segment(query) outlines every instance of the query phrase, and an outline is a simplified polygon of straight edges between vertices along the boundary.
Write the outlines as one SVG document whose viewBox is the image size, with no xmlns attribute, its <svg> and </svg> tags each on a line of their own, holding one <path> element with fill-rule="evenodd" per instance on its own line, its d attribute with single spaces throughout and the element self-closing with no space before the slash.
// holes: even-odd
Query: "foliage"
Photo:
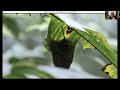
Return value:
<svg viewBox="0 0 120 90">
<path fill-rule="evenodd" d="M 69 31 L 67 30 L 70 29 L 68 30 L 73 29 L 67 26 L 67 25 L 53 17 L 53 16 L 48 14 L 51 18 L 51 19 L 48 29 L 48 34 L 46 39 L 45 37 L 44 43 L 45 47 L 50 51 L 51 51 L 53 59 L 53 61 L 54 65 L 60 67 L 69 68 L 71 63 L 72 63 L 73 59 L 74 51 L 74 49 L 79 39 L 79 34 L 78 36 L 76 32 L 72 32 L 72 33 Z"/>
<path fill-rule="evenodd" d="M 115 66 L 112 64 L 108 64 L 103 68 L 101 69 L 109 76 L 113 79 L 117 79 L 118 78 L 117 74 L 117 70 Z"/>
<path fill-rule="evenodd" d="M 45 16 L 40 17 L 40 14 L 13 14 L 3 14 L 3 78 L 109 78 L 108 76 L 98 69 L 109 63 L 110 63 L 106 57 L 100 53 L 95 49 L 89 49 L 88 47 L 94 48 L 95 47 L 91 44 L 81 36 L 80 37 L 81 42 L 82 40 L 82 45 L 79 41 L 77 42 L 74 54 L 74 60 L 69 70 L 68 70 L 61 68 L 54 67 L 53 64 L 50 52 L 45 49 L 43 45 L 43 41 L 47 33 L 49 24 L 50 22 L 50 18 Z M 102 22 L 96 22 L 101 24 L 101 28 L 102 27 L 104 27 L 109 30 L 112 29 L 113 24 L 111 24 L 111 28 L 107 23 L 106 25 L 102 24 L 104 22 L 99 19 L 98 20 Z M 83 21 L 80 22 L 85 22 L 85 20 L 90 20 L 85 18 L 82 15 L 78 17 L 80 18 L 82 17 Z M 112 37 L 112 38 L 116 38 L 116 35 L 114 33 L 110 33 Z M 71 33 L 72 34 L 65 35 L 67 39 L 71 40 L 73 39 L 69 39 L 69 35 L 73 34 Z M 118 52 L 117 51 L 115 45 L 114 51 Z M 98 14 L 95 19 L 97 19 L 97 16 L 100 18 Z M 75 16 L 73 19 L 77 18 Z M 62 21 L 64 22 L 65 21 L 61 20 Z M 76 36 L 77 38 L 77 33 Z"/>
<path fill-rule="evenodd" d="M 81 25 L 81 28 L 80 29 L 76 29 L 79 27 L 74 26 L 73 30 L 77 32 L 75 32 L 71 31 L 70 34 L 67 34 L 67 33 L 69 29 L 67 26 L 67 22 L 70 21 L 66 18 L 61 16 L 61 19 L 52 14 L 49 14 L 47 15 L 51 17 L 50 28 L 48 28 L 49 32 L 48 30 L 48 38 L 47 36 L 48 40 L 47 40 L 48 42 L 49 44 L 48 45 L 50 49 L 53 45 L 54 47 L 55 48 L 56 48 L 54 45 L 57 43 L 51 42 L 49 43 L 49 41 L 50 41 L 54 40 L 59 42 L 59 39 L 65 40 L 64 39 L 64 37 L 66 41 L 63 44 L 68 42 L 69 40 L 71 44 L 69 44 L 69 42 L 67 47 L 70 47 L 70 45 L 73 45 L 76 39 L 78 42 L 79 37 L 80 36 L 85 39 L 80 39 L 88 43 L 84 43 L 83 46 L 83 48 L 91 48 L 91 45 L 93 49 L 93 46 L 102 53 L 106 57 L 112 62 L 115 67 L 114 69 L 108 68 L 112 70 L 110 71 L 111 70 L 107 70 L 111 73 L 111 71 L 118 71 L 117 70 L 117 55 L 109 45 L 106 40 L 104 36 L 99 32 L 96 32 L 85 27 Z M 71 57 L 71 54 L 66 55 L 68 54 L 65 53 L 69 53 L 61 49 L 63 48 L 58 48 L 59 50 L 56 52 L 52 54 L 53 56 L 53 61 L 55 61 L 54 59 L 54 54 L 56 55 L 57 53 L 59 54 L 55 58 L 56 59 L 56 63 L 60 63 L 61 59 L 62 60 L 66 61 L 64 60 L 66 59 L 67 61 L 73 62 L 69 59 L 68 61 L 66 58 L 65 56 L 67 56 Z M 65 57 L 65 59 L 63 58 L 62 59 L 59 57 L 60 59 L 59 61 L 57 57 L 61 55 L 61 57 L 64 57 Z M 55 50 L 56 49 L 52 49 L 51 48 L 51 52 L 54 52 Z M 72 25 L 73 24 L 76 25 L 76 23 L 74 24 L 75 23 L 71 20 Z M 112 73 L 116 76 L 117 76 L 117 73 Z M 71 40 L 71 41 L 67 38 L 65 37 L 69 37 Z M 62 55 L 58 52 L 61 52 L 63 55 Z M 72 50 L 72 48 L 68 48 L 71 50 Z M 75 33 L 75 35 L 71 35 L 73 34 Z M 51 35 L 51 37 L 49 37 L 49 35 Z M 61 30 L 61 31 L 59 30 L 60 28 Z M 61 33 L 61 34 L 59 33 L 60 31 Z M 77 35 L 78 32 L 79 35 Z M 68 24 L 70 25 L 69 22 Z M 86 31 L 83 30 L 85 29 Z M 57 38 L 58 38 L 58 39 L 54 39 Z M 73 51 L 68 51 L 71 52 Z M 64 49 L 66 49 L 65 47 Z M 62 19 L 64 20 L 61 20 Z M 82 28 L 84 29 L 81 29 Z M 50 31 L 50 34 L 49 33 Z M 62 34 L 64 35 L 61 35 Z M 64 68 L 64 65 L 63 66 Z"/>
</svg>

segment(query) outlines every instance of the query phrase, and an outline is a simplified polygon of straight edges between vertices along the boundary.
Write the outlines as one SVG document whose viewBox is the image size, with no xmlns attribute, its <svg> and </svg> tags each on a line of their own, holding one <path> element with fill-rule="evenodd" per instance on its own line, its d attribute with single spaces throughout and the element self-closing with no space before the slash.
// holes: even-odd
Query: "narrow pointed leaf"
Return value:
<svg viewBox="0 0 120 90">
<path fill-rule="evenodd" d="M 85 39 L 90 43 L 98 50 L 111 62 L 113 63 L 113 66 L 114 64 L 116 68 L 117 66 L 117 56 L 116 52 L 114 52 L 111 48 L 107 43 L 107 41 L 106 43 L 104 39 L 102 42 L 102 37 L 98 37 L 102 34 L 99 35 L 99 33 L 97 37 L 96 35 L 96 37 L 88 33 L 81 31 L 77 29 L 74 30 L 77 32 L 79 32 L 77 33 L 84 37 L 84 39 Z"/>
<path fill-rule="evenodd" d="M 107 42 L 105 38 L 100 32 L 96 32 L 91 29 L 79 24 L 72 20 L 68 18 L 63 15 L 59 14 L 53 15 L 55 14 L 47 14 L 51 19 L 50 26 L 49 24 L 48 34 L 47 38 L 49 39 L 48 42 L 49 44 L 48 44 L 51 51 L 53 53 L 52 51 L 57 48 L 57 51 L 62 53 L 63 58 L 66 54 L 67 55 L 69 56 L 70 54 L 63 53 L 64 50 L 61 50 L 64 48 L 59 48 L 55 46 L 59 45 L 58 46 L 61 44 L 62 46 L 65 45 L 69 45 L 66 47 L 69 47 L 71 45 L 76 45 L 76 44 L 78 40 L 78 39 L 75 38 L 76 41 L 74 41 L 73 37 L 78 37 L 78 35 L 81 37 L 79 37 L 83 45 L 84 50 L 86 48 L 94 48 L 101 52 L 109 61 L 113 64 L 112 69 L 116 71 L 117 69 L 117 53 L 113 51 L 113 50 Z M 61 41 L 63 42 L 58 44 L 56 43 L 51 41 L 55 41 L 59 42 Z M 60 55 L 58 55 L 60 54 L 56 55 L 56 62 L 57 60 L 58 59 Z M 73 51 L 72 48 L 68 48 L 72 50 L 69 51 L 70 52 L 74 52 L 74 49 Z M 107 69 L 110 73 L 112 73 L 111 70 Z M 74 35 L 73 36 L 73 31 L 76 34 Z M 50 48 L 53 46 L 54 46 L 54 49 Z M 72 26 L 72 30 L 68 30 L 71 29 Z M 116 77 L 115 73 L 114 76 Z M 51 44 L 52 42 L 52 45 L 49 45 Z M 65 44 L 62 45 L 62 44 L 63 43 Z M 113 68 L 114 65 L 115 68 Z M 54 57 L 55 53 L 53 56 Z M 70 35 L 69 33 L 70 31 Z M 63 63 L 65 63 L 64 61 Z M 67 61 L 66 63 L 68 63 Z M 54 59 L 53 60 L 54 62 Z M 58 61 L 59 63 L 59 60 Z"/>
<path fill-rule="evenodd" d="M 92 45 L 104 55 L 109 61 L 113 63 L 113 66 L 114 64 L 116 68 L 117 66 L 117 56 L 116 51 L 115 53 L 111 47 L 110 47 L 105 38 L 101 33 L 93 31 L 93 30 L 77 23 L 74 21 L 64 16 L 60 15 L 57 14 L 58 17 L 60 17 L 60 19 L 64 21 L 67 25 L 72 25 L 73 23 L 74 27 L 74 30 L 87 41 Z M 68 22 L 69 21 L 71 22 Z"/>
</svg>

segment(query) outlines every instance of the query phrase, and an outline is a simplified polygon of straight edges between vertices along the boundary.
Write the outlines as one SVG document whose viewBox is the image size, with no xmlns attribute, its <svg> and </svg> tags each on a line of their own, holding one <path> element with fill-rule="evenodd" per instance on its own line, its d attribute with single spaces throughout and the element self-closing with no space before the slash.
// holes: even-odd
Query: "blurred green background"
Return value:
<svg viewBox="0 0 120 90">
<path fill-rule="evenodd" d="M 83 50 L 82 45 L 83 44 L 79 41 L 76 46 L 75 51 L 73 63 L 71 65 L 70 69 L 68 70 L 61 68 L 57 68 L 53 65 L 51 53 L 44 47 L 43 42 L 43 41 L 47 34 L 49 22 L 50 22 L 50 18 L 45 16 L 42 14 L 12 14 L 4 13 L 3 16 L 3 26 L 2 30 L 3 38 L 3 52 L 2 57 L 3 55 L 2 64 L 2 69 L 3 73 L 2 74 L 3 78 L 109 78 L 105 73 L 100 70 L 102 67 L 109 63 L 110 63 L 100 52 L 95 49 L 87 49 Z M 91 28 L 98 32 L 101 32 L 106 38 L 108 42 L 114 50 L 116 53 L 117 51 L 117 20 L 105 20 L 105 14 L 63 14 L 76 22 Z"/>
</svg>

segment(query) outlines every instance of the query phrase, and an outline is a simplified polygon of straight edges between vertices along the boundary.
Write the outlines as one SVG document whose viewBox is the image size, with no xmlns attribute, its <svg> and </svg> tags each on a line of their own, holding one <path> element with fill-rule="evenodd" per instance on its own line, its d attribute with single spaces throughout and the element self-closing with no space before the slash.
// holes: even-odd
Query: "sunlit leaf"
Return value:
<svg viewBox="0 0 120 90">
<path fill-rule="evenodd" d="M 94 46 L 92 45 L 86 40 L 82 37 L 79 39 L 82 41 L 83 49 L 90 48 L 94 48 Z"/>
<path fill-rule="evenodd" d="M 48 49 L 50 51 L 51 51 L 53 59 L 53 61 L 54 65 L 60 67 L 69 68 L 73 60 L 74 50 L 77 43 L 80 37 L 74 30 L 72 30 L 74 29 L 68 26 L 63 22 L 55 16 L 52 14 L 48 14 L 49 17 L 51 17 L 51 19 L 48 29 L 48 33 L 47 38 L 45 38 L 43 43 L 47 50 Z"/>
<path fill-rule="evenodd" d="M 103 41 L 101 36 L 101 39 L 100 37 L 97 37 L 101 35 L 96 36 L 96 37 L 88 33 L 81 31 L 77 29 L 75 29 L 76 33 L 77 31 L 79 35 L 80 34 L 82 36 L 90 43 L 98 50 L 111 62 L 113 63 L 113 66 L 114 64 L 117 68 L 117 55 L 111 48 L 104 39 Z"/>
<path fill-rule="evenodd" d="M 101 69 L 110 77 L 114 79 L 117 79 L 118 78 L 117 73 L 117 68 L 112 64 L 108 64 L 103 68 Z"/>
<path fill-rule="evenodd" d="M 89 43 L 87 40 L 84 39 L 84 38 L 77 34 L 75 32 L 71 30 L 72 32 L 74 32 L 74 33 L 71 33 L 71 34 L 66 34 L 69 33 L 70 31 L 68 31 L 69 29 L 66 29 L 65 28 L 63 30 L 64 31 L 64 36 L 67 39 L 72 41 L 78 41 L 79 36 L 81 41 L 82 41 L 83 47 L 85 49 L 85 48 L 94 48 L 94 46 Z M 64 22 L 64 20 L 62 20 L 58 17 L 53 14 L 51 16 L 49 13 L 48 16 L 50 16 L 52 18 L 51 22 L 54 22 L 54 23 L 50 23 L 51 25 L 48 25 L 52 27 L 48 32 L 50 32 L 51 34 L 54 33 L 54 36 L 52 36 L 58 38 L 58 35 L 59 35 L 59 38 L 64 38 L 59 35 L 58 31 L 56 30 L 56 34 L 54 32 L 51 32 L 52 30 L 55 30 L 53 28 L 56 28 L 56 27 L 53 27 L 53 25 L 55 26 L 55 25 L 58 26 L 59 25 L 60 28 L 60 24 L 59 23 L 58 24 L 56 23 L 59 20 L 59 22 L 62 22 L 63 24 L 67 26 L 66 23 Z M 71 23 L 68 22 L 69 21 L 69 19 L 67 19 L 64 17 L 64 19 L 68 20 L 67 22 L 71 25 L 72 25 L 71 27 L 73 26 Z M 57 20 L 56 22 L 55 19 L 53 19 L 53 18 L 56 18 Z M 77 27 L 81 29 L 77 24 Z M 49 48 L 46 46 L 46 48 Z M 74 25 L 76 25 L 75 23 Z M 63 27 L 65 27 L 64 25 Z M 85 30 L 83 29 L 83 30 Z M 70 21 L 71 22 L 71 21 Z M 70 29 L 71 29 L 71 28 Z M 72 28 L 73 29 L 73 28 Z M 62 34 L 62 33 L 61 34 Z"/>
<path fill-rule="evenodd" d="M 73 44 L 75 45 L 73 46 L 75 46 L 79 38 L 76 39 L 76 38 L 79 34 L 81 38 L 80 39 L 82 42 L 84 50 L 86 48 L 94 48 L 101 52 L 110 62 L 112 62 L 115 67 L 117 67 L 117 56 L 116 51 L 115 53 L 111 47 L 110 47 L 105 38 L 101 33 L 93 31 L 93 30 L 86 27 L 77 23 L 70 19 L 61 15 L 57 14 L 57 16 L 53 14 L 47 14 L 51 19 L 51 21 L 49 25 L 47 40 L 48 40 L 48 43 L 45 44 L 48 45 L 47 48 L 49 50 L 52 52 L 53 60 L 54 64 L 61 61 L 61 60 L 62 59 L 64 60 L 62 62 L 64 63 L 65 59 L 63 58 L 60 59 L 60 60 L 57 58 L 61 58 L 58 56 L 62 55 L 60 56 L 62 57 L 66 56 L 70 56 L 72 55 L 68 54 L 65 53 L 69 53 L 64 51 L 63 48 L 58 48 L 60 44 L 61 45 L 63 46 L 66 45 L 65 43 L 67 43 L 67 45 L 66 47 L 68 47 Z M 72 51 L 72 48 L 68 48 L 71 49 L 69 52 L 72 52 L 73 54 L 74 50 Z M 63 41 L 64 39 L 64 42 L 60 43 L 55 43 L 58 42 Z M 70 30 L 68 29 L 72 29 L 72 31 Z M 75 41 L 74 43 L 74 39 L 75 37 Z M 55 65 L 58 66 L 60 65 Z M 70 35 L 69 33 L 70 31 Z M 49 49 L 48 47 L 49 45 Z M 53 48 L 54 46 L 54 50 Z M 60 54 L 61 52 L 62 54 Z M 66 63 L 68 63 L 67 61 Z M 64 67 L 63 65 L 62 67 Z M 76 35 L 73 35 L 74 34 Z M 56 49 L 58 50 L 55 50 Z"/>
<path fill-rule="evenodd" d="M 20 33 L 21 40 L 17 41 L 22 44 L 24 42 L 26 42 L 22 45 L 25 45 L 27 41 L 29 46 L 33 45 L 36 41 L 40 43 L 38 43 L 34 45 L 39 45 L 39 48 L 37 48 L 29 50 L 22 49 L 18 47 L 13 46 L 9 51 L 10 54 L 5 56 L 5 63 L 10 63 L 12 67 L 12 72 L 10 67 L 10 69 L 11 73 L 4 74 L 6 75 L 5 77 L 3 73 L 3 78 L 8 78 L 12 79 L 13 78 L 17 79 L 26 78 L 35 78 L 34 75 L 38 78 L 102 78 L 92 75 L 93 74 L 94 74 L 102 77 L 101 73 L 104 74 L 103 77 L 107 78 L 106 77 L 104 73 L 100 71 L 100 75 L 96 73 L 99 71 L 93 71 L 95 70 L 99 70 L 98 68 L 105 65 L 106 61 L 99 60 L 97 59 L 93 60 L 92 58 L 94 58 L 92 55 L 91 58 L 84 54 L 91 53 L 89 54 L 97 54 L 97 53 L 93 51 L 96 51 L 100 54 L 99 56 L 104 58 L 106 60 L 111 58 L 111 60 L 117 60 L 117 54 L 113 53 L 109 53 L 112 49 L 107 42 L 105 38 L 101 33 L 94 31 L 91 29 L 77 23 L 70 19 L 66 17 L 62 17 L 66 15 L 64 14 L 63 16 L 59 14 L 48 14 L 49 17 L 44 18 L 40 18 L 39 15 L 33 14 L 29 15 L 29 13 L 24 15 L 22 14 L 15 15 L 9 14 L 4 16 L 6 17 L 14 20 L 16 24 L 12 25 L 12 22 L 11 25 L 13 29 L 14 25 L 18 24 L 21 29 Z M 76 65 L 74 66 L 77 68 L 78 72 L 71 67 L 69 70 L 48 66 L 48 67 L 44 65 L 43 66 L 42 68 L 41 64 L 47 64 L 45 63 L 51 62 L 51 58 L 49 54 L 46 49 L 47 49 L 53 53 L 54 53 L 53 57 L 58 61 L 62 59 L 71 58 L 69 60 L 73 58 L 74 59 L 79 60 L 80 63 L 78 63 L 81 68 Z M 110 74 L 111 78 L 116 78 L 117 70 L 118 69 L 114 66 L 108 68 L 104 68 L 106 73 Z M 3 31 L 4 34 L 8 35 L 12 34 L 18 36 L 19 34 L 17 34 L 10 28 L 5 24 L 7 23 L 4 23 L 3 30 L 6 30 L 10 32 L 10 34 Z M 77 51 L 76 57 L 72 58 L 71 57 L 74 53 L 74 49 L 78 40 L 82 42 L 76 45 L 78 45 L 76 52 Z M 43 46 L 41 42 L 43 39 L 44 36 L 45 38 L 47 28 L 49 29 L 48 34 L 45 40 L 44 41 L 44 45 L 46 48 L 40 46 Z M 96 69 L 97 64 L 91 61 L 95 61 L 96 60 L 96 62 L 101 63 L 98 61 L 104 62 L 100 67 L 99 65 Z M 35 33 L 31 32 L 26 32 L 28 29 L 28 31 L 39 30 L 39 35 Z M 17 56 L 17 58 L 13 57 L 8 61 L 10 62 L 7 61 L 9 56 L 11 53 L 12 55 L 13 56 Z M 80 23 L 84 22 L 83 18 L 79 19 Z M 3 46 L 8 45 L 12 42 L 8 39 L 9 42 Z M 51 17 L 51 21 L 49 27 L 48 26 Z M 93 26 L 97 25 L 94 22 L 93 21 Z M 88 48 L 95 48 L 96 50 L 92 49 L 86 49 Z M 98 24 L 100 28 L 103 25 L 99 24 Z M 107 59 L 104 57 L 107 53 Z M 67 49 L 66 47 L 70 47 L 68 46 L 73 46 Z M 5 68 L 9 68 L 8 66 L 4 66 Z M 6 25 L 8 29 L 4 28 L 4 25 L 6 28 Z M 98 46 L 103 45 L 102 48 Z M 89 21 L 88 23 L 84 23 L 89 25 Z M 4 71 L 9 71 L 5 69 L 4 69 Z M 92 74 L 86 74 L 90 72 Z M 110 56 L 113 54 L 114 57 Z M 106 26 L 104 27 L 108 26 L 110 25 L 104 25 Z M 39 57 L 41 58 L 35 58 L 37 57 L 35 56 Z M 82 44 L 83 47 L 81 47 L 81 44 Z M 63 49 L 62 45 L 63 46 L 65 47 Z M 78 47 L 79 48 L 81 49 L 79 51 Z M 108 48 L 109 49 L 104 49 L 104 48 Z M 101 56 L 101 53 L 104 54 Z M 111 38 L 109 39 L 113 41 Z M 54 51 L 52 50 L 56 51 L 56 52 L 52 52 Z M 100 53 L 97 51 L 102 52 Z M 84 55 L 80 54 L 83 53 Z M 23 40 L 23 42 L 20 41 Z M 103 48 L 102 49 L 102 50 L 99 49 Z M 83 49 L 85 49 L 87 50 L 83 50 Z M 15 21 L 17 20 L 18 22 Z M 31 38 L 32 35 L 32 40 Z M 103 50 L 104 52 L 102 53 Z M 55 53 L 58 52 L 60 53 Z M 73 67 L 73 62 L 72 65 Z M 87 63 L 88 65 L 85 64 Z M 85 71 L 86 73 L 83 72 Z"/>
<path fill-rule="evenodd" d="M 93 30 L 77 23 L 74 21 L 68 18 L 61 15 L 59 15 L 57 14 L 58 17 L 60 17 L 60 19 L 64 21 L 65 23 L 66 21 L 66 24 L 74 26 L 72 25 L 75 25 L 74 28 L 75 31 L 87 41 L 92 45 L 104 55 L 109 61 L 113 63 L 113 66 L 114 64 L 116 68 L 117 66 L 117 56 L 116 51 L 115 53 L 111 47 L 110 47 L 105 38 L 101 33 L 93 31 Z"/>
</svg>

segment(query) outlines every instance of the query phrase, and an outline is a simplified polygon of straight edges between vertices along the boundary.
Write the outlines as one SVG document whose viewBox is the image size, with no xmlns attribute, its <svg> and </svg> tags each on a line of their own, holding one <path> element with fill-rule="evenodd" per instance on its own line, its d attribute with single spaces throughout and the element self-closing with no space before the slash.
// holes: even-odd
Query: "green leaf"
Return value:
<svg viewBox="0 0 120 90">
<path fill-rule="evenodd" d="M 69 54 L 65 54 L 68 53 L 61 49 L 66 49 L 64 48 L 58 48 L 59 46 L 61 44 L 62 46 L 67 44 L 64 43 L 69 42 L 66 47 L 69 47 L 71 45 L 75 46 L 79 38 L 82 42 L 84 50 L 86 48 L 94 48 L 101 52 L 111 63 L 112 61 L 112 63 L 117 69 L 117 53 L 115 52 L 114 51 L 107 42 L 105 38 L 100 32 L 96 32 L 91 29 L 88 28 L 84 26 L 79 24 L 68 18 L 63 16 L 64 15 L 56 14 L 57 15 L 51 14 L 47 14 L 51 19 L 51 21 L 49 25 L 48 32 L 47 41 L 48 41 L 46 45 L 49 45 L 46 47 L 50 47 L 46 49 L 50 50 L 53 54 L 53 52 L 56 48 L 58 49 L 56 51 L 63 53 L 64 54 L 60 56 L 64 56 L 62 57 L 67 56 L 72 56 Z M 56 60 L 59 58 L 60 54 L 58 54 L 58 56 L 57 54 L 55 58 L 57 63 L 60 60 Z M 71 32 L 73 32 L 69 34 L 66 34 L 68 31 L 69 33 L 69 27 L 71 28 L 71 26 L 73 31 L 70 31 Z M 57 43 L 51 41 L 61 42 L 59 41 L 65 41 L 62 43 Z M 72 49 L 68 52 L 72 52 L 73 55 L 74 49 L 73 51 L 72 48 L 70 48 L 68 49 Z M 54 58 L 55 54 L 54 52 L 53 59 L 53 63 L 54 62 Z M 80 37 L 76 39 L 75 37 L 78 37 L 79 35 Z M 73 39 L 74 37 L 75 39 L 75 40 Z M 62 31 L 63 29 L 63 33 Z M 57 46 L 58 46 L 58 47 L 55 47 Z M 114 70 L 116 70 L 115 68 Z M 74 35 L 73 33 L 74 32 Z M 53 49 L 52 48 L 53 46 Z"/>
<path fill-rule="evenodd" d="M 71 26 L 75 28 L 73 29 L 82 37 L 92 45 L 106 57 L 109 61 L 113 63 L 113 66 L 114 64 L 116 68 L 117 66 L 117 53 L 115 52 L 114 51 L 109 45 L 106 40 L 105 38 L 101 33 L 93 31 L 93 30 L 77 23 L 74 21 L 68 18 L 61 15 L 57 14 L 58 17 L 66 23 L 66 24 Z"/>
<path fill-rule="evenodd" d="M 40 64 L 40 59 L 43 59 L 39 57 L 28 57 L 22 58 L 12 57 L 9 59 L 9 63 L 14 65 L 21 66 L 32 66 L 30 67 L 34 66 L 33 67 Z"/>
<path fill-rule="evenodd" d="M 27 75 L 25 74 L 33 75 L 37 76 L 41 78 L 54 78 L 54 77 L 47 73 L 43 71 L 41 71 L 36 68 L 23 66 L 14 66 L 11 71 L 11 75 Z"/>
<path fill-rule="evenodd" d="M 82 37 L 80 39 L 82 43 L 83 47 L 83 49 L 90 48 L 94 48 L 94 46 L 92 45 L 86 40 Z"/>
<path fill-rule="evenodd" d="M 16 19 L 10 17 L 4 16 L 3 17 L 3 22 L 11 31 L 15 37 L 18 37 L 20 30 L 18 25 L 17 24 Z"/>
<path fill-rule="evenodd" d="M 106 64 L 108 65 L 104 66 L 105 67 L 101 69 L 110 77 L 114 79 L 117 79 L 118 78 L 117 73 L 117 68 L 112 64 Z"/>
<path fill-rule="evenodd" d="M 46 49 L 48 49 L 50 52 L 50 48 L 49 45 L 50 47 L 49 43 L 48 38 L 45 38 L 43 42 L 44 45 Z"/>
<path fill-rule="evenodd" d="M 17 74 L 9 74 L 11 75 L 7 75 L 2 78 L 6 79 L 25 79 L 27 77 L 25 75 Z"/>
<path fill-rule="evenodd" d="M 69 68 L 73 60 L 74 50 L 75 47 L 80 37 L 73 29 L 74 28 L 72 28 L 67 25 L 61 20 L 53 14 L 47 14 L 51 19 L 48 29 L 48 33 L 47 38 L 44 39 L 43 43 L 47 50 L 48 49 L 50 51 L 51 51 L 53 59 L 53 61 L 54 65 L 60 67 Z"/>
<path fill-rule="evenodd" d="M 109 61 L 113 63 L 113 66 L 114 64 L 116 68 L 117 66 L 117 55 L 111 48 L 108 44 L 105 39 L 103 39 L 102 35 L 100 33 L 96 33 L 96 36 L 90 34 L 89 32 L 87 33 L 83 31 L 81 31 L 77 29 L 75 29 L 76 33 L 77 31 L 78 33 L 79 34 L 91 44 L 105 56 Z M 85 30 L 90 31 L 88 29 Z"/>
<path fill-rule="evenodd" d="M 53 76 L 44 71 L 37 69 L 36 65 L 37 67 L 40 63 L 40 59 L 42 58 L 34 57 L 29 58 L 31 57 L 28 58 L 28 57 L 20 59 L 21 58 L 11 57 L 9 61 L 9 63 L 13 65 L 12 70 L 11 68 L 11 73 L 3 78 L 27 78 L 26 75 L 34 75 L 41 78 L 55 78 Z"/>
</svg>

